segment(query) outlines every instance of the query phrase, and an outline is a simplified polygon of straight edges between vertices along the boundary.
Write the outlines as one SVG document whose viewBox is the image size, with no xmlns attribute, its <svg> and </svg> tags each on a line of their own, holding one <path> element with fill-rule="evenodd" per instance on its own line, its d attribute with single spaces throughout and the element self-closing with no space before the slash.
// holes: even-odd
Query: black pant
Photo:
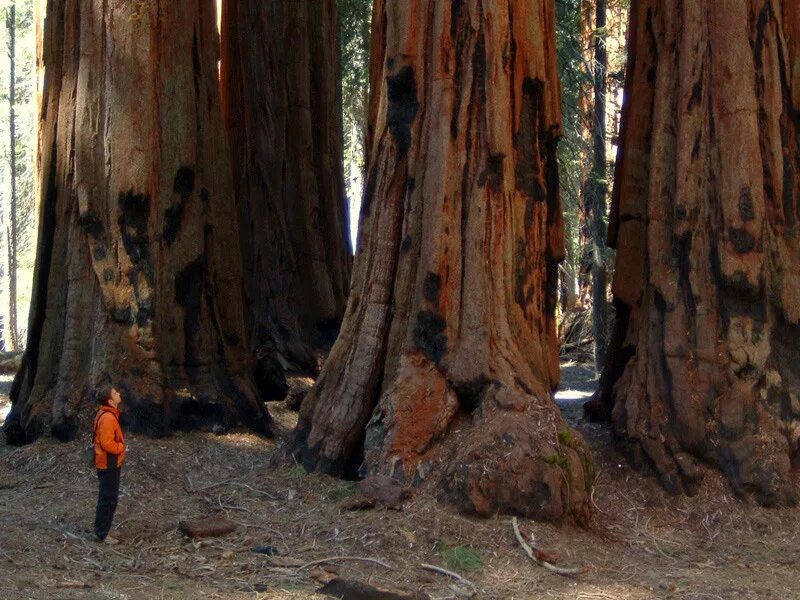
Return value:
<svg viewBox="0 0 800 600">
<path fill-rule="evenodd" d="M 118 501 L 120 482 L 120 468 L 110 468 L 102 470 L 97 470 L 99 485 L 99 492 L 94 527 L 95 534 L 100 540 L 104 540 L 109 532 Z"/>
</svg>

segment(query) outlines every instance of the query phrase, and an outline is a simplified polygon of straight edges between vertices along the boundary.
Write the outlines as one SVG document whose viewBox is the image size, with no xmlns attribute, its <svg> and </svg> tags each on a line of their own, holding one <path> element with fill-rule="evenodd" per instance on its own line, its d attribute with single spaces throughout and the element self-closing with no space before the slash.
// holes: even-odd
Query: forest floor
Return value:
<svg viewBox="0 0 800 600">
<path fill-rule="evenodd" d="M 528 561 L 516 543 L 508 517 L 482 519 L 462 516 L 424 494 L 412 497 L 398 510 L 345 511 L 342 504 L 355 495 L 356 484 L 304 472 L 298 465 L 272 464 L 277 442 L 248 434 L 184 434 L 158 440 L 129 435 L 128 461 L 123 473 L 121 498 L 112 534 L 121 541 L 115 546 L 96 544 L 90 536 L 97 486 L 95 474 L 80 461 L 85 439 L 66 444 L 47 439 L 19 449 L 0 442 L 0 598 L 128 599 L 183 598 L 322 599 L 319 570 L 298 567 L 309 561 L 336 556 L 370 557 L 392 566 L 391 571 L 373 563 L 331 562 L 340 577 L 395 589 L 426 592 L 432 600 L 465 597 L 451 587 L 455 580 L 420 568 L 423 562 L 458 571 L 476 586 L 475 598 L 499 600 L 553 598 L 589 600 L 668 599 L 800 599 L 800 509 L 769 510 L 750 506 L 731 495 L 721 478 L 710 471 L 698 496 L 670 498 L 650 477 L 632 470 L 611 448 L 609 428 L 580 422 L 580 404 L 596 383 L 591 368 L 567 364 L 560 399 L 566 413 L 594 449 L 600 470 L 594 491 L 595 517 L 589 529 L 521 521 L 524 534 L 535 533 L 537 547 L 560 555 L 560 565 L 592 567 L 587 574 L 571 577 L 555 575 Z M 235 533 L 194 543 L 177 530 L 178 521 L 220 511 L 237 524 Z M 296 416 L 279 403 L 270 405 L 275 418 L 288 430 Z M 251 552 L 255 546 L 274 546 L 276 558 Z"/>
</svg>

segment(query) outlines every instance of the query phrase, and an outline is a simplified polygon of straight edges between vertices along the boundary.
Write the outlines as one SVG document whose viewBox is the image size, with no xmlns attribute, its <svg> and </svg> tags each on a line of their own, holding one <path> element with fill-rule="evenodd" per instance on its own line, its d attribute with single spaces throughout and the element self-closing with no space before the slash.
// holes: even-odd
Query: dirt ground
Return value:
<svg viewBox="0 0 800 600">
<path fill-rule="evenodd" d="M 524 535 L 535 534 L 536 546 L 559 555 L 559 565 L 592 567 L 588 573 L 574 577 L 557 576 L 530 562 L 516 543 L 508 517 L 481 519 L 461 516 L 424 494 L 413 497 L 398 510 L 347 511 L 341 506 L 355 493 L 355 484 L 305 472 L 292 464 L 273 464 L 276 442 L 248 434 L 185 434 L 158 441 L 130 435 L 128 461 L 123 473 L 121 500 L 112 533 L 121 543 L 113 547 L 92 542 L 90 531 L 97 488 L 94 472 L 80 463 L 83 440 L 65 444 L 46 439 L 21 449 L 0 444 L 0 598 L 130 599 L 179 598 L 323 599 L 311 568 L 298 568 L 302 563 L 335 556 L 376 558 L 393 568 L 347 560 L 331 563 L 342 577 L 398 589 L 424 591 L 437 600 L 466 597 L 453 578 L 421 569 L 423 562 L 458 571 L 475 586 L 475 598 L 509 600 L 559 598 L 590 600 L 625 599 L 800 599 L 800 509 L 768 510 L 747 505 L 731 495 L 722 479 L 710 471 L 700 493 L 693 498 L 667 496 L 652 478 L 632 470 L 611 448 L 608 428 L 581 423 L 577 426 L 595 450 L 600 470 L 594 493 L 596 515 L 590 529 L 520 521 Z M 220 512 L 238 524 L 234 534 L 194 543 L 177 530 L 179 520 Z M 570 420 L 580 419 L 580 403 L 594 385 L 592 369 L 567 364 L 560 400 Z M 290 427 L 295 415 L 272 403 L 271 410 L 285 427 Z M 274 546 L 277 558 L 251 552 L 255 546 Z"/>
</svg>

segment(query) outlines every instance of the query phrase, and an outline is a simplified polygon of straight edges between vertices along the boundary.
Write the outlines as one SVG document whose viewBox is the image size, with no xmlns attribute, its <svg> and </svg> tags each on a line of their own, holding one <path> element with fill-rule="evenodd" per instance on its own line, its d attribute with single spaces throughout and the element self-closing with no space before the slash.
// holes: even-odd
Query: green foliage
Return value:
<svg viewBox="0 0 800 600">
<path fill-rule="evenodd" d="M 326 501 L 332 503 L 338 503 L 353 496 L 356 491 L 356 484 L 344 482 L 346 483 L 337 482 L 326 492 L 325 497 Z"/>
<path fill-rule="evenodd" d="M 570 446 L 573 441 L 573 435 L 571 429 L 563 429 L 558 432 L 558 440 L 561 445 Z"/>
<path fill-rule="evenodd" d="M 366 150 L 365 146 L 369 89 L 369 67 L 372 0 L 337 0 L 340 52 L 341 87 L 344 143 L 344 166 L 347 194 L 352 200 L 359 196 L 364 178 Z"/>
<path fill-rule="evenodd" d="M 473 549 L 462 546 L 450 546 L 440 538 L 435 541 L 434 548 L 435 551 L 443 561 L 448 569 L 458 572 L 467 573 L 480 570 L 484 565 L 484 561 L 481 555 Z"/>
</svg>

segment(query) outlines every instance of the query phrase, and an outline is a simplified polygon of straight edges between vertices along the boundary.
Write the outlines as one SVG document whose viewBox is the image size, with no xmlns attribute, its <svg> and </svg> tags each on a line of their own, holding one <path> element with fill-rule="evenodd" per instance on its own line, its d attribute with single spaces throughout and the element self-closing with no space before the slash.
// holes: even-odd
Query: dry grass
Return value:
<svg viewBox="0 0 800 600">
<path fill-rule="evenodd" d="M 344 562 L 335 565 L 342 576 L 384 585 L 426 591 L 435 599 L 455 598 L 451 578 L 421 569 L 422 562 L 447 567 L 447 548 L 463 548 L 461 555 L 480 558 L 476 570 L 461 573 L 477 587 L 477 598 L 504 599 L 568 598 L 585 600 L 665 598 L 707 600 L 737 598 L 779 599 L 800 598 L 800 509 L 769 510 L 748 506 L 731 496 L 721 478 L 710 472 L 700 494 L 693 498 L 668 498 L 655 482 L 633 471 L 608 449 L 608 433 L 604 428 L 584 426 L 581 431 L 597 452 L 601 470 L 595 488 L 596 517 L 591 529 L 521 522 L 523 536 L 535 533 L 537 547 L 559 554 L 564 566 L 591 564 L 591 573 L 573 579 L 554 575 L 529 562 L 516 543 L 508 518 L 477 519 L 461 516 L 426 495 L 416 496 L 400 510 L 342 511 L 339 505 L 353 493 L 353 484 L 306 472 L 292 464 L 271 465 L 276 444 L 249 434 L 187 434 L 160 441 L 131 436 L 120 505 L 112 534 L 122 540 L 118 546 L 97 545 L 88 533 L 93 516 L 97 482 L 92 471 L 80 464 L 80 440 L 66 445 L 47 439 L 21 449 L 0 445 L 0 598 L 207 598 L 314 599 L 319 584 L 309 578 L 309 570 L 277 565 L 268 557 L 250 552 L 252 546 L 275 545 L 282 557 L 308 561 L 333 556 L 369 556 L 392 565 L 392 571 L 370 563 Z M 221 511 L 240 525 L 234 535 L 194 543 L 176 531 L 178 520 Z M 295 416 L 271 406 L 287 428 Z"/>
</svg>

